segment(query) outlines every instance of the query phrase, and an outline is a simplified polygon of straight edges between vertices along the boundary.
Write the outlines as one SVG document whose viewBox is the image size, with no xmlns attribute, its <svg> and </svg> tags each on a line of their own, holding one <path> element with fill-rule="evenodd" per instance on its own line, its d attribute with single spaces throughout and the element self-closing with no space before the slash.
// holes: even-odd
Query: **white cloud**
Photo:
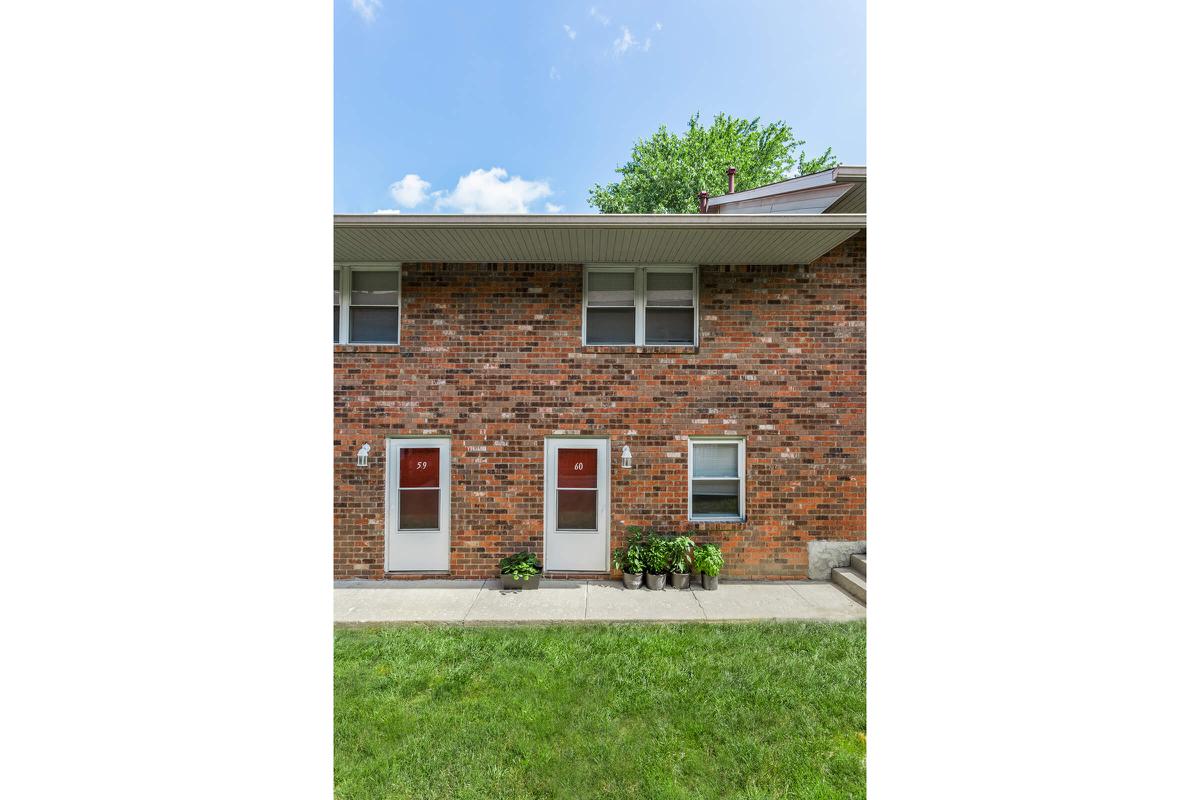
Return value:
<svg viewBox="0 0 1200 800">
<path fill-rule="evenodd" d="M 373 22 L 377 11 L 382 9 L 382 0 L 352 0 L 352 5 L 355 11 L 367 22 Z"/>
<path fill-rule="evenodd" d="M 427 200 L 431 184 L 415 174 L 407 174 L 399 181 L 392 183 L 389 188 L 389 192 L 398 205 L 403 208 L 414 208 Z"/>
<path fill-rule="evenodd" d="M 600 13 L 595 6 L 594 6 L 589 9 L 589 16 L 597 21 L 604 26 L 608 26 L 610 22 L 610 18 Z"/>
<path fill-rule="evenodd" d="M 621 26 L 622 35 L 613 41 L 613 54 L 616 56 L 621 56 L 631 49 L 640 50 L 644 52 L 649 50 L 651 45 L 651 40 L 648 36 L 644 41 L 640 40 L 632 34 L 629 28 L 625 26 Z"/>
<path fill-rule="evenodd" d="M 655 25 L 655 29 L 656 31 L 660 31 L 664 28 L 661 22 L 656 22 Z"/>
<path fill-rule="evenodd" d="M 404 213 L 398 209 L 380 209 L 373 212 L 372 213 L 376 215 L 394 215 Z"/>
<path fill-rule="evenodd" d="M 631 50 L 640 50 L 644 52 L 649 50 L 651 46 L 651 40 L 649 36 L 644 40 L 639 40 L 630 30 L 627 26 L 621 25 L 621 36 L 614 40 L 612 53 L 613 51 L 614 56 L 620 56 Z"/>
<path fill-rule="evenodd" d="M 548 213 L 555 214 L 559 213 L 563 210 L 563 206 L 547 202 L 545 205 L 545 211 Z"/>
<path fill-rule="evenodd" d="M 619 56 L 623 54 L 637 44 L 636 40 L 632 35 L 628 27 L 622 26 L 622 35 L 614 41 L 613 46 L 615 54 Z"/>
<path fill-rule="evenodd" d="M 561 75 L 555 65 L 550 68 L 549 76 L 551 80 L 557 80 L 561 79 Z"/>
<path fill-rule="evenodd" d="M 464 213 L 529 213 L 528 204 L 550 195 L 551 191 L 549 184 L 543 181 L 527 181 L 518 176 L 509 177 L 506 169 L 494 167 L 488 170 L 477 169 L 460 178 L 454 190 L 448 194 L 434 193 L 437 197 L 435 207 L 439 209 L 447 208 Z"/>
<path fill-rule="evenodd" d="M 563 24 L 563 28 L 566 34 L 569 39 L 573 40 L 577 37 L 577 32 L 571 28 L 571 26 L 567 24 Z"/>
</svg>

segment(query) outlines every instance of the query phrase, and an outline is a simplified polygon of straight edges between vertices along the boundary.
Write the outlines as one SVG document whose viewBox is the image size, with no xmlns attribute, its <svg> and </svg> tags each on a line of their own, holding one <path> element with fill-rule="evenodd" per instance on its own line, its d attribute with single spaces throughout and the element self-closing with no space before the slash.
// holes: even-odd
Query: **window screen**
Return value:
<svg viewBox="0 0 1200 800">
<path fill-rule="evenodd" d="M 645 344 L 693 344 L 695 321 L 693 303 L 693 288 L 694 274 L 690 272 L 654 272 L 647 270 L 646 275 L 645 320 Z"/>
<path fill-rule="evenodd" d="M 351 272 L 350 313 L 350 341 L 354 343 L 396 343 L 398 339 L 399 309 L 399 271 L 378 271 L 355 270 Z"/>
<path fill-rule="evenodd" d="M 586 320 L 586 344 L 634 344 L 636 335 L 636 276 L 634 272 L 589 271 L 587 275 Z"/>
</svg>

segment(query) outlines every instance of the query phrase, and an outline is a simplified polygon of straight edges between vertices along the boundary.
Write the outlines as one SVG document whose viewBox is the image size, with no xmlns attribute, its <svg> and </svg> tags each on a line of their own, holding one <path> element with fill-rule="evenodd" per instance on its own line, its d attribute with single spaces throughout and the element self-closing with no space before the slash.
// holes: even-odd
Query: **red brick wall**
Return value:
<svg viewBox="0 0 1200 800">
<path fill-rule="evenodd" d="M 581 346 L 581 265 L 409 264 L 403 270 L 400 346 L 335 346 L 335 442 L 334 576 L 340 578 L 384 578 L 384 441 L 387 436 L 439 434 L 451 438 L 452 472 L 451 576 L 466 578 L 494 577 L 500 556 L 522 548 L 541 552 L 543 440 L 556 432 L 611 437 L 611 528 L 614 545 L 623 541 L 625 524 L 651 524 L 671 531 L 690 529 L 698 540 L 721 543 L 728 577 L 805 579 L 809 539 L 865 539 L 865 234 L 858 235 L 807 267 L 753 266 L 701 267 L 699 348 L 593 348 Z M 736 435 L 746 436 L 746 522 L 689 524 L 687 520 L 687 436 Z M 355 453 L 362 442 L 372 443 L 371 466 L 356 468 Z M 634 468 L 620 469 L 620 447 L 628 443 L 634 453 Z"/>
</svg>

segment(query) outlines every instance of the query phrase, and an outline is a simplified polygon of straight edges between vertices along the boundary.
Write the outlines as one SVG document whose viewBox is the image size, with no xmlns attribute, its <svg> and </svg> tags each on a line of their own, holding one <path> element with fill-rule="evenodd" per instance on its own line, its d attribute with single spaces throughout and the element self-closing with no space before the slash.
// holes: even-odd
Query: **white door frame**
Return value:
<svg viewBox="0 0 1200 800">
<path fill-rule="evenodd" d="M 563 437 L 546 437 L 544 448 L 544 471 L 543 566 L 547 572 L 608 572 L 610 552 L 610 454 L 609 439 L 602 437 Z M 558 533 L 556 528 L 557 516 L 557 475 L 556 464 L 558 451 L 565 448 L 597 449 L 597 528 L 595 532 Z"/>
<path fill-rule="evenodd" d="M 419 437 L 414 438 L 388 438 L 386 447 L 385 493 L 385 571 L 441 572 L 449 571 L 451 464 L 450 438 Z M 404 448 L 437 448 L 439 452 L 439 527 L 435 529 L 398 531 L 396 510 L 400 464 L 399 451 Z"/>
</svg>

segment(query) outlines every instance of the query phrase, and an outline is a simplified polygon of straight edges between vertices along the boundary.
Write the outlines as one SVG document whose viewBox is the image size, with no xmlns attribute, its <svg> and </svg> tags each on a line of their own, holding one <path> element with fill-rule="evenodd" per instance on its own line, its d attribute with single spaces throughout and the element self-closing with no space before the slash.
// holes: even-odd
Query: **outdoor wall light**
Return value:
<svg viewBox="0 0 1200 800">
<path fill-rule="evenodd" d="M 631 450 L 627 444 L 622 447 L 621 460 L 621 464 L 622 468 L 630 468 L 632 459 Z"/>
<path fill-rule="evenodd" d="M 357 453 L 357 466 L 362 467 L 368 466 L 369 453 L 371 448 L 370 444 L 363 444 Z"/>
</svg>

